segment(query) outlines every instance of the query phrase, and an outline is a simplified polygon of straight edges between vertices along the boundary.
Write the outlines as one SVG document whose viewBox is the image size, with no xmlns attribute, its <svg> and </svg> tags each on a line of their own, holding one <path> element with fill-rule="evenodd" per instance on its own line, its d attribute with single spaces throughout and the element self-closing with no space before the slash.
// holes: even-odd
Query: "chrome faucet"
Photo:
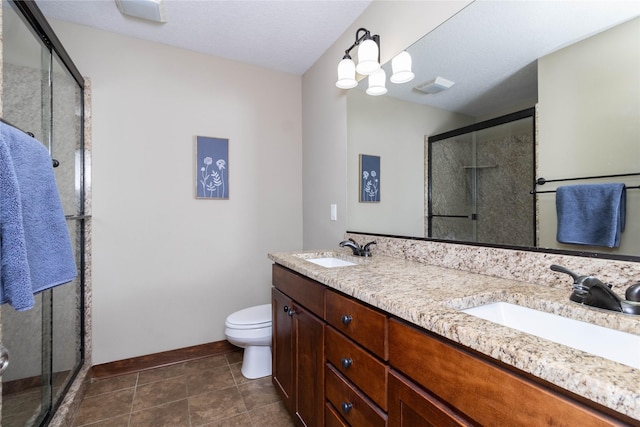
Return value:
<svg viewBox="0 0 640 427">
<path fill-rule="evenodd" d="M 551 265 L 551 270 L 567 274 L 574 278 L 573 291 L 569 300 L 582 304 L 607 310 L 620 312 L 628 314 L 640 315 L 640 284 L 631 285 L 627 290 L 625 294 L 625 300 L 612 291 L 610 284 L 605 284 L 594 276 L 581 276 L 564 267 L 556 265 Z"/>
<path fill-rule="evenodd" d="M 339 247 L 349 247 L 352 251 L 354 256 L 371 257 L 370 246 L 377 243 L 374 241 L 369 242 L 363 246 L 360 246 L 354 239 L 350 238 L 346 240 L 339 243 Z"/>
</svg>

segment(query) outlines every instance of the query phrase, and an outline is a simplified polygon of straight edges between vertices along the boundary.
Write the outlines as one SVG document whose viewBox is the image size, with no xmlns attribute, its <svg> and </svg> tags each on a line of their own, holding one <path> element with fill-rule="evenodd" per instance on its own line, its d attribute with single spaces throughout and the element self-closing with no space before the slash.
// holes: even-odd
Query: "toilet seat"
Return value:
<svg viewBox="0 0 640 427">
<path fill-rule="evenodd" d="M 225 322 L 226 328 L 242 330 L 251 329 L 271 328 L 272 322 L 271 304 L 263 304 L 265 305 L 254 306 L 235 312 L 228 316 Z"/>
</svg>

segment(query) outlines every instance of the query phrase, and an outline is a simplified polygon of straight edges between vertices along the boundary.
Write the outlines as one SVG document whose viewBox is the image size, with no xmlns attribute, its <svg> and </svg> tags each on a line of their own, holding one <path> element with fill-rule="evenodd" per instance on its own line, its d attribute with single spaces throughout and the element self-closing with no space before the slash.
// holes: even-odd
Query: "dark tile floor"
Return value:
<svg viewBox="0 0 640 427">
<path fill-rule="evenodd" d="M 271 377 L 249 380 L 243 377 L 240 372 L 242 357 L 241 351 L 228 354 L 105 379 L 93 380 L 75 419 L 74 427 L 156 427 L 237 426 L 246 427 L 294 426 L 271 381 Z"/>
</svg>

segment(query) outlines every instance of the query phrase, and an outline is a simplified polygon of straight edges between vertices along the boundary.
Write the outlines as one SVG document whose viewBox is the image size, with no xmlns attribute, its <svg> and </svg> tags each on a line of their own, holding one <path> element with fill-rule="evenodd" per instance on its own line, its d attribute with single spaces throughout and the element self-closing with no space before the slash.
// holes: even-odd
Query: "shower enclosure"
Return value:
<svg viewBox="0 0 640 427">
<path fill-rule="evenodd" d="M 534 246 L 536 241 L 535 218 L 535 198 L 530 193 L 534 179 L 535 164 L 534 109 L 529 109 L 428 138 L 428 178 L 427 237 L 440 239 L 503 245 Z"/>
<path fill-rule="evenodd" d="M 8 369 L 2 374 L 2 426 L 36 426 L 48 424 L 84 362 L 85 354 L 84 338 L 85 334 L 85 236 L 88 218 L 85 214 L 84 90 L 84 81 L 33 1 L 2 1 L 2 62 L 1 111 L 3 119 L 26 132 L 30 132 L 49 149 L 55 168 L 55 176 L 75 253 L 78 275 L 74 281 L 37 294 L 35 308 L 19 313 L 7 305 L 1 307 L 1 342 L 10 354 Z"/>
</svg>

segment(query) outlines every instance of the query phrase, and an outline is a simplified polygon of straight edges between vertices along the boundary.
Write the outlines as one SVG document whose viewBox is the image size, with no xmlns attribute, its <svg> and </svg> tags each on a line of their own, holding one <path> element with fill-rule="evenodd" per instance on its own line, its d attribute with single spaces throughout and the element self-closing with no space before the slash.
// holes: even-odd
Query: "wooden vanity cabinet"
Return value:
<svg viewBox="0 0 640 427">
<path fill-rule="evenodd" d="M 400 321 L 390 320 L 390 363 L 393 369 L 400 371 L 414 382 L 426 390 L 430 396 L 437 396 L 437 401 L 446 402 L 444 408 L 453 408 L 455 413 L 475 424 L 490 426 L 521 426 L 542 425 L 565 426 L 608 426 L 624 424 L 571 398 L 535 382 L 526 377 L 470 352 L 459 345 Z M 390 425 L 399 425 L 396 417 L 399 412 L 397 400 L 390 403 Z M 392 387 L 397 387 L 396 380 L 391 379 Z"/>
<path fill-rule="evenodd" d="M 391 427 L 452 426 L 521 426 L 544 425 L 586 427 L 624 425 L 640 425 L 637 421 L 565 392 L 458 344 L 399 319 L 390 318 L 388 314 L 326 287 L 315 281 L 278 265 L 273 265 L 273 382 L 297 424 L 303 426 L 387 426 Z"/>
<path fill-rule="evenodd" d="M 392 370 L 389 375 L 389 427 L 457 427 L 477 425 L 464 417 L 432 395 L 425 391 L 397 372 Z"/>
<path fill-rule="evenodd" d="M 327 290 L 326 299 L 325 355 L 327 362 L 325 373 L 326 398 L 346 422 L 352 426 L 387 426 L 387 409 L 388 339 L 388 318 L 386 314 L 378 310 L 367 307 L 364 303 L 331 290 Z"/>
<path fill-rule="evenodd" d="M 325 287 L 305 277 L 274 264 L 273 269 L 272 309 L 273 313 L 273 353 L 272 380 L 286 407 L 294 417 L 297 424 L 303 426 L 324 426 L 324 325 L 323 316 Z M 282 293 L 281 288 L 286 290 L 288 294 Z"/>
</svg>

